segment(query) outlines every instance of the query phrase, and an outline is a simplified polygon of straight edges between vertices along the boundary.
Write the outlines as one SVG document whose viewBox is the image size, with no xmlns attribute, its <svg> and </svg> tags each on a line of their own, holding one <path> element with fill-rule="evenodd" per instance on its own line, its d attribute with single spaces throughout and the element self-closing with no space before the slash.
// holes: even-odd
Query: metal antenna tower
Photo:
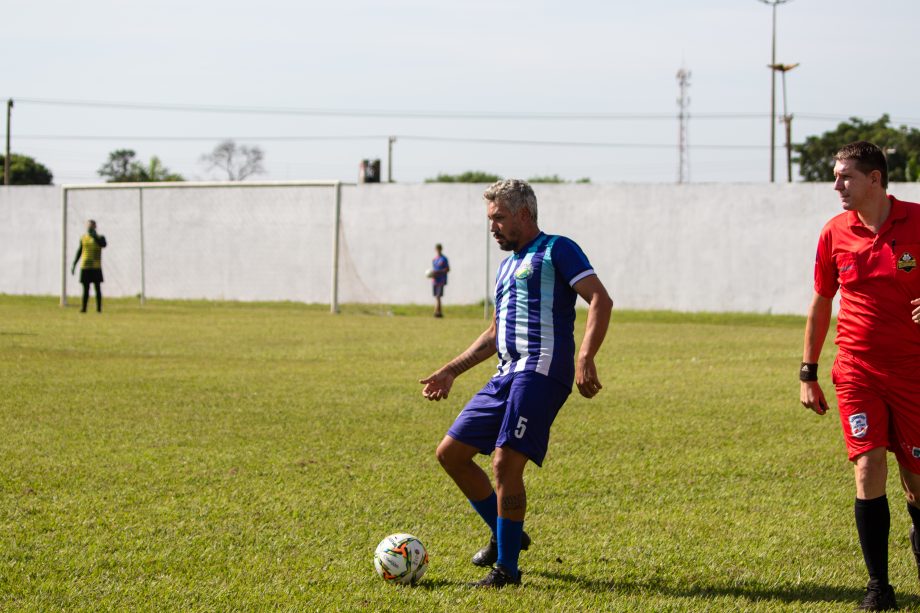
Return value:
<svg viewBox="0 0 920 613">
<path fill-rule="evenodd" d="M 677 183 L 681 183 L 688 182 L 690 177 L 689 167 L 688 140 L 687 134 L 689 118 L 689 112 L 688 112 L 690 100 L 688 95 L 689 81 L 691 74 L 686 68 L 682 67 L 677 73 L 676 77 L 679 85 L 680 96 L 677 100 L 679 111 L 679 142 L 678 140 L 679 157 L 678 176 Z"/>
</svg>

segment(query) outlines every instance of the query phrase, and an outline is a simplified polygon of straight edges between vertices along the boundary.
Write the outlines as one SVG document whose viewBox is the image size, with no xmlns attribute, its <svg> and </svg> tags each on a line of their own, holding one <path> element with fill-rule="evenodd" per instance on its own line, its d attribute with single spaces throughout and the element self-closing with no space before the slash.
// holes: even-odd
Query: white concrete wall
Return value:
<svg viewBox="0 0 920 613">
<path fill-rule="evenodd" d="M 813 263 L 818 231 L 841 208 L 830 184 L 535 185 L 540 207 L 540 226 L 547 232 L 568 235 L 581 245 L 620 308 L 791 313 L 804 313 L 811 295 Z M 293 301 L 329 303 L 331 293 L 333 198 L 332 188 L 258 188 L 151 190 L 143 192 L 147 297 Z M 488 236 L 481 185 L 453 184 L 344 186 L 342 196 L 340 271 L 340 302 L 431 304 L 430 283 L 423 274 L 434 254 L 433 245 L 441 241 L 452 266 L 445 303 L 475 303 L 483 300 L 498 261 L 505 256 Z M 0 293 L 58 295 L 61 287 L 61 189 L 56 187 L 0 187 Z M 69 269 L 85 220 L 94 217 L 111 245 L 104 252 L 105 293 L 114 297 L 140 294 L 140 210 L 137 190 L 70 192 L 66 251 Z M 900 198 L 920 202 L 920 184 L 897 184 L 888 190 Z M 68 277 L 68 293 L 78 293 L 76 277 Z"/>
</svg>

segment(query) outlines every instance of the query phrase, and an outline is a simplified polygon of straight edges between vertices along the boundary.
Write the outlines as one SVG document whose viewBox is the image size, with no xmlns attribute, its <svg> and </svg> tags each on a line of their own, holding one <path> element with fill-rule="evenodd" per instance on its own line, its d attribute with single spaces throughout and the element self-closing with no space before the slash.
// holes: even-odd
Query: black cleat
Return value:
<svg viewBox="0 0 920 613">
<path fill-rule="evenodd" d="M 485 578 L 478 582 L 470 584 L 471 587 L 482 588 L 501 588 L 507 585 L 521 585 L 521 575 L 520 570 L 515 577 L 508 573 L 502 566 L 496 566 L 491 569 L 489 574 Z"/>
<path fill-rule="evenodd" d="M 863 600 L 857 608 L 860 611 L 885 611 L 894 610 L 898 609 L 893 588 L 890 584 L 883 586 L 878 586 L 871 582 L 867 587 L 867 592 Z"/>
<path fill-rule="evenodd" d="M 917 533 L 913 524 L 910 525 L 909 532 L 909 539 L 911 547 L 918 569 L 918 579 L 920 579 L 920 534 Z"/>
<path fill-rule="evenodd" d="M 478 551 L 472 558 L 472 564 L 483 567 L 491 567 L 497 562 L 498 556 L 498 551 L 497 542 L 494 535 L 490 539 L 489 544 Z M 527 533 L 523 531 L 521 542 L 521 550 L 528 550 L 531 543 L 531 539 Z"/>
</svg>

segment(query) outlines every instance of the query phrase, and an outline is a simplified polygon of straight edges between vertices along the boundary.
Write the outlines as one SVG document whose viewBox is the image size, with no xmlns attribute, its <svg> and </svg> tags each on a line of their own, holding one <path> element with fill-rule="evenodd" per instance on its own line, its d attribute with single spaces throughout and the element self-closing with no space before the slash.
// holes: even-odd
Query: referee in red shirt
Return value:
<svg viewBox="0 0 920 613">
<path fill-rule="evenodd" d="M 814 277 L 814 294 L 808 314 L 805 332 L 800 397 L 802 405 L 823 416 L 829 409 L 817 377 L 818 361 L 832 315 L 832 301 L 839 288 L 841 294 L 836 341 L 839 350 L 831 372 L 849 458 L 854 464 L 856 485 L 855 522 L 869 577 L 866 596 L 858 608 L 873 611 L 896 609 L 894 590 L 888 580 L 888 544 L 890 516 L 886 494 L 887 450 L 895 453 L 912 523 L 909 533 L 910 545 L 920 570 L 920 535 L 914 527 L 920 525 L 920 268 L 920 204 L 902 202 L 887 194 L 887 163 L 881 150 L 869 142 L 857 142 L 845 146 L 835 155 L 834 184 L 844 211 L 826 223 L 819 237 Z"/>
</svg>

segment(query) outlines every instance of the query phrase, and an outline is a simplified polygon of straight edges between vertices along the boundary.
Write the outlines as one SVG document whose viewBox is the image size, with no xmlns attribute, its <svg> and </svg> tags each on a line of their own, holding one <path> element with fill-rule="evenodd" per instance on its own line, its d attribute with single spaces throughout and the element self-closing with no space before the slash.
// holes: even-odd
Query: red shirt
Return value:
<svg viewBox="0 0 920 613">
<path fill-rule="evenodd" d="M 911 312 L 915 307 L 909 302 L 920 296 L 920 204 L 903 202 L 888 195 L 891 205 L 890 213 L 877 235 L 863 224 L 855 211 L 848 211 L 834 217 L 824 226 L 819 239 L 815 269 L 815 291 L 826 298 L 833 298 L 839 287 L 841 292 L 836 341 L 839 347 L 871 361 L 895 362 L 920 359 L 920 326 L 912 321 Z"/>
</svg>

